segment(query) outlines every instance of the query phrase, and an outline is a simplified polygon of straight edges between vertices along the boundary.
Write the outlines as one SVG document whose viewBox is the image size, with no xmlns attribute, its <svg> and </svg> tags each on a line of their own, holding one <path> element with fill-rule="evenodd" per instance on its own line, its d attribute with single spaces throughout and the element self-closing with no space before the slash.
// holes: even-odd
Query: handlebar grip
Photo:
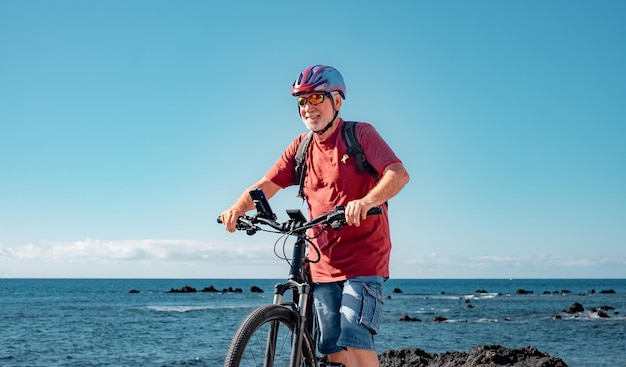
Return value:
<svg viewBox="0 0 626 367">
<path fill-rule="evenodd" d="M 368 209 L 367 215 L 378 215 L 383 213 L 383 209 L 382 206 L 376 206 L 378 207 L 374 207 L 369 210 Z"/>
</svg>

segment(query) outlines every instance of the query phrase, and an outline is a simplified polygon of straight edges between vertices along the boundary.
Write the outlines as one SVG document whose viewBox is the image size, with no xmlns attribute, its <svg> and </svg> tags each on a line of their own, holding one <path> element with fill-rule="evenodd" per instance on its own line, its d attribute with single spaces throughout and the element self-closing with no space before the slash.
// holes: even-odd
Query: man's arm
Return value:
<svg viewBox="0 0 626 367">
<path fill-rule="evenodd" d="M 265 177 L 263 178 L 245 190 L 233 205 L 228 209 L 222 213 L 220 217 L 226 228 L 230 232 L 234 232 L 236 228 L 237 219 L 245 214 L 249 210 L 256 209 L 249 193 L 253 188 L 260 188 L 268 199 L 272 197 L 280 188 L 280 187 Z"/>
<path fill-rule="evenodd" d="M 381 178 L 376 186 L 363 198 L 349 202 L 346 206 L 346 220 L 349 225 L 359 226 L 361 220 L 366 218 L 367 211 L 372 208 L 383 204 L 397 194 L 410 180 L 408 173 L 401 162 L 389 164 L 385 169 Z"/>
</svg>

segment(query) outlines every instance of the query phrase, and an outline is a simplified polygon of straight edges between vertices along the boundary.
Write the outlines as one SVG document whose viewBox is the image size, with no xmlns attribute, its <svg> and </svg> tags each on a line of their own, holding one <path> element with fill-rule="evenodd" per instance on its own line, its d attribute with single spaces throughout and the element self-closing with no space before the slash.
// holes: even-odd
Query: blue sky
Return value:
<svg viewBox="0 0 626 367">
<path fill-rule="evenodd" d="M 300 69 L 317 63 L 333 65 L 341 71 L 347 83 L 347 98 L 341 113 L 347 119 L 372 122 L 398 154 L 411 174 L 412 181 L 390 204 L 393 241 L 391 276 L 405 278 L 581 278 L 626 277 L 626 22 L 626 3 L 619 1 L 480 1 L 476 2 L 376 1 L 349 1 L 318 3 L 236 1 L 224 2 L 196 1 L 1 1 L 0 12 L 0 277 L 45 277 L 282 278 L 288 268 L 273 255 L 274 235 L 228 234 L 214 219 L 249 185 L 262 176 L 294 136 L 304 130 L 289 88 Z M 290 188 L 271 200 L 275 211 L 284 219 L 284 209 L 305 208 Z"/>
</svg>

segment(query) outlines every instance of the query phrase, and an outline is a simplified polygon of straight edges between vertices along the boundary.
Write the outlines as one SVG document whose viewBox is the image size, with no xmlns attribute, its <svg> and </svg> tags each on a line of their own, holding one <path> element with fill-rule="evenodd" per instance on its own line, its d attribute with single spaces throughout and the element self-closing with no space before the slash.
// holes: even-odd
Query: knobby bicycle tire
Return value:
<svg viewBox="0 0 626 367">
<path fill-rule="evenodd" d="M 273 359 L 272 365 L 266 367 L 289 367 L 292 337 L 296 329 L 296 324 L 299 317 L 296 312 L 283 306 L 271 304 L 257 308 L 243 321 L 233 338 L 225 359 L 224 367 L 265 366 L 264 361 L 271 327 L 275 325 L 277 337 L 272 349 Z M 304 330 L 302 346 L 302 361 L 299 366 L 310 367 L 316 367 L 315 351 L 313 349 L 313 343 L 309 333 Z"/>
</svg>

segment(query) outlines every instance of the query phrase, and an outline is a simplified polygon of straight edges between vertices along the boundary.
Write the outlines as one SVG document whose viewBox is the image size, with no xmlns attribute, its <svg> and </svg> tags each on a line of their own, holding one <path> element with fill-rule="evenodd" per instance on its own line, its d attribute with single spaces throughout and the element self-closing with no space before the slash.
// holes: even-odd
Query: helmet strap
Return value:
<svg viewBox="0 0 626 367">
<path fill-rule="evenodd" d="M 321 135 L 330 129 L 333 125 L 333 123 L 337 117 L 339 111 L 337 110 L 335 110 L 335 112 L 334 116 L 331 120 L 323 129 L 316 131 L 314 131 L 316 134 Z"/>
</svg>

